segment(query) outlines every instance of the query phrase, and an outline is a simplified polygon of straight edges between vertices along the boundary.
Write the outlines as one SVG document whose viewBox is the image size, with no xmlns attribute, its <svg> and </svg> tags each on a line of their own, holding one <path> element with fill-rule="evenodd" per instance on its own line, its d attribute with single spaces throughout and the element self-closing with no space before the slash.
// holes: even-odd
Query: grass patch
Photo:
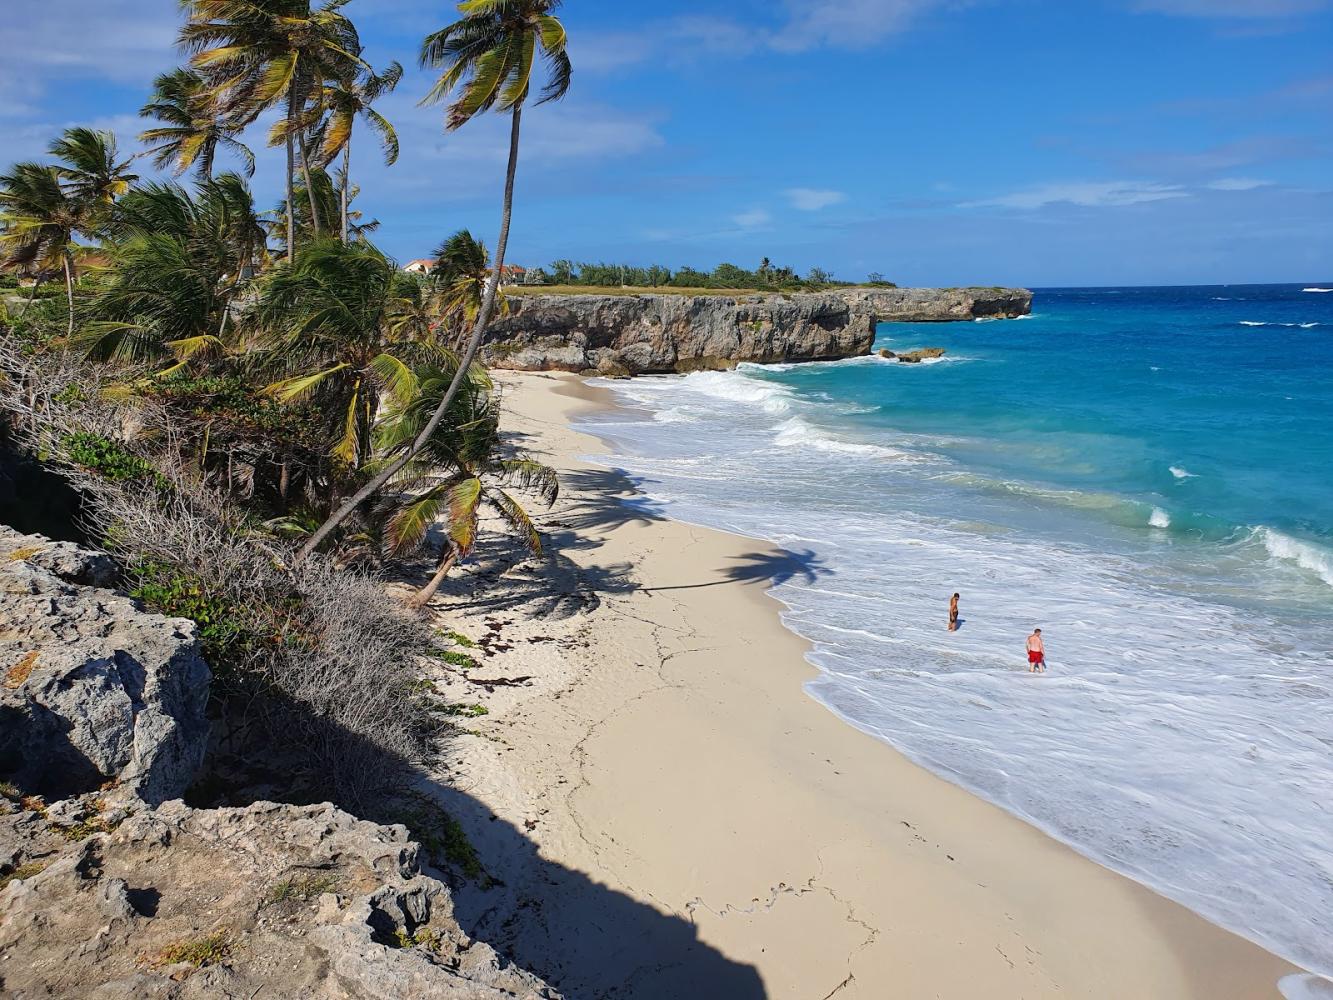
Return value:
<svg viewBox="0 0 1333 1000">
<path fill-rule="evenodd" d="M 439 931 L 426 928 L 420 929 L 416 932 L 410 934 L 402 928 L 396 928 L 392 937 L 391 946 L 400 949 L 407 949 L 415 947 L 421 947 L 434 951 L 440 951 L 444 943 L 444 937 Z"/>
<path fill-rule="evenodd" d="M 226 930 L 221 930 L 205 937 L 182 940 L 169 945 L 157 954 L 150 963 L 154 968 L 184 963 L 200 968 L 216 964 L 224 959 L 230 954 L 231 946 L 230 936 Z"/>
<path fill-rule="evenodd" d="M 44 550 L 42 546 L 29 546 L 19 548 L 11 552 L 8 557 L 10 561 L 25 561 Z"/>
<path fill-rule="evenodd" d="M 334 889 L 339 883 L 338 876 L 326 873 L 313 873 L 302 877 L 291 876 L 275 884 L 269 891 L 265 898 L 265 904 L 277 904 L 289 901 L 306 902 Z"/>
<path fill-rule="evenodd" d="M 40 873 L 48 866 L 49 862 L 32 862 L 17 867 L 11 872 L 0 877 L 0 890 L 2 890 L 13 881 L 31 878 Z"/>
</svg>

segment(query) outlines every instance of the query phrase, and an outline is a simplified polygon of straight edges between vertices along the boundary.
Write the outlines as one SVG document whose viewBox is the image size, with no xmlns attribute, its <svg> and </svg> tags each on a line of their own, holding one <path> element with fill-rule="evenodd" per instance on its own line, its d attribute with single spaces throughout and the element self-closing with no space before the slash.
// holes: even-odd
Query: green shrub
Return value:
<svg viewBox="0 0 1333 1000">
<path fill-rule="evenodd" d="M 204 656 L 215 672 L 228 670 L 236 666 L 237 653 L 257 640 L 247 627 L 241 610 L 222 597 L 208 592 L 199 581 L 173 567 L 156 563 L 139 563 L 132 571 L 138 582 L 129 593 L 152 610 L 170 617 L 181 617 L 193 620 L 198 626 L 198 634 Z"/>
<path fill-rule="evenodd" d="M 118 443 L 100 435 L 80 431 L 65 437 L 63 443 L 72 462 L 115 482 L 125 482 L 152 477 L 161 480 L 153 466 Z"/>
</svg>

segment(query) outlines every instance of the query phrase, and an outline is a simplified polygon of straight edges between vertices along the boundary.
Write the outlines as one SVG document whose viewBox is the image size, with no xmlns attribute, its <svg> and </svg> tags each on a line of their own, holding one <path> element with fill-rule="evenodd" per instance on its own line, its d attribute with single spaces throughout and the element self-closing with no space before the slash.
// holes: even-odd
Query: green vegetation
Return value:
<svg viewBox="0 0 1333 1000">
<path fill-rule="evenodd" d="M 422 278 L 406 275 L 369 240 L 377 223 L 358 212 L 349 173 L 351 144 L 366 125 L 389 163 L 398 158 L 399 135 L 376 107 L 402 81 L 402 66 L 371 67 L 345 0 L 183 0 L 178 44 L 187 64 L 158 77 L 140 109 L 148 157 L 183 181 L 139 181 L 110 133 L 73 127 L 52 141 L 43 160 L 0 170 L 0 404 L 9 440 L 63 474 L 79 492 L 84 519 L 127 570 L 131 594 L 155 611 L 192 619 L 214 675 L 218 713 L 246 717 L 242 739 L 297 755 L 304 779 L 351 806 L 393 784 L 384 775 L 421 756 L 437 734 L 455 730 L 423 707 L 413 668 L 428 654 L 464 670 L 476 666 L 465 637 L 438 644 L 421 618 L 390 598 L 376 574 L 400 558 L 425 554 L 438 570 L 413 603 L 424 603 L 494 520 L 537 555 L 543 547 L 529 510 L 556 499 L 555 475 L 501 439 L 499 394 L 475 359 L 486 328 L 507 307 L 501 288 L 524 111 L 566 95 L 572 70 L 555 0 L 465 1 L 457 20 L 423 39 L 419 61 L 440 76 L 425 101 L 443 105 L 450 132 L 493 110 L 509 119 L 510 151 L 494 253 L 465 229 L 443 239 L 436 271 Z M 274 122 L 266 141 L 285 148 L 284 198 L 275 215 L 257 205 L 249 183 L 256 123 Z M 464 867 L 476 866 L 447 825 L 444 839 Z"/>
<path fill-rule="evenodd" d="M 457 703 L 446 706 L 443 710 L 443 714 L 450 716 L 469 718 L 478 718 L 488 715 L 489 711 L 485 706 L 478 704 L 465 704 Z"/>
<path fill-rule="evenodd" d="M 663 265 L 639 266 L 559 260 L 551 264 L 549 269 L 538 269 L 539 277 L 534 283 L 510 290 L 517 293 L 612 294 L 683 294 L 693 296 L 715 294 L 733 296 L 760 293 L 815 291 L 852 284 L 835 279 L 831 273 L 815 267 L 803 277 L 789 267 L 776 267 L 765 257 L 756 269 L 748 270 L 731 263 L 721 263 L 709 273 L 685 266 L 674 271 Z M 894 287 L 876 272 L 868 278 L 868 284 Z"/>
<path fill-rule="evenodd" d="M 397 815 L 396 820 L 407 827 L 413 839 L 419 842 L 433 863 L 453 869 L 468 879 L 485 883 L 489 881 L 474 846 L 459 823 L 435 802 L 423 795 L 413 794 L 411 806 Z"/>
</svg>

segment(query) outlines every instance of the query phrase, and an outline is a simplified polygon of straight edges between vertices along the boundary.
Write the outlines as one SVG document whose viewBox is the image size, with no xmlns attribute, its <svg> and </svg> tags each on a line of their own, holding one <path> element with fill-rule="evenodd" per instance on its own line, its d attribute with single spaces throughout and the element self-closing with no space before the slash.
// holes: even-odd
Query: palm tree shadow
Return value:
<svg viewBox="0 0 1333 1000">
<path fill-rule="evenodd" d="M 714 579 L 701 582 L 646 588 L 646 592 L 660 592 L 711 587 L 729 583 L 775 587 L 794 580 L 807 585 L 812 585 L 831 572 L 819 556 L 809 549 L 799 550 L 771 549 L 746 553 L 731 558 L 738 564 L 726 568 Z"/>
</svg>

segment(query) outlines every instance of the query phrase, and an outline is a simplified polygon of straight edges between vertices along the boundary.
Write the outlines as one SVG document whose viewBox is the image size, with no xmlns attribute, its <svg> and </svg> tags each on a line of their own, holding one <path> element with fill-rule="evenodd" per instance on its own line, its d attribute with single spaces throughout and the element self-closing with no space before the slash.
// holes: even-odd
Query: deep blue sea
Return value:
<svg viewBox="0 0 1333 1000">
<path fill-rule="evenodd" d="M 787 626 L 814 642 L 812 695 L 843 718 L 1087 854 L 1316 971 L 1333 975 L 1333 294 L 1305 289 L 1325 285 L 1043 290 L 1024 320 L 928 325 L 882 324 L 877 347 L 946 347 L 946 358 L 917 366 L 870 358 L 608 383 L 628 407 L 589 418 L 583 428 L 611 442 L 614 463 L 639 479 L 649 500 L 673 517 L 768 539 L 795 553 L 793 573 L 776 583 Z M 1034 626 L 1043 627 L 1052 668 L 1044 677 L 1027 674 L 1023 641 Z M 947 599 L 961 591 L 962 629 L 945 631 Z"/>
</svg>

